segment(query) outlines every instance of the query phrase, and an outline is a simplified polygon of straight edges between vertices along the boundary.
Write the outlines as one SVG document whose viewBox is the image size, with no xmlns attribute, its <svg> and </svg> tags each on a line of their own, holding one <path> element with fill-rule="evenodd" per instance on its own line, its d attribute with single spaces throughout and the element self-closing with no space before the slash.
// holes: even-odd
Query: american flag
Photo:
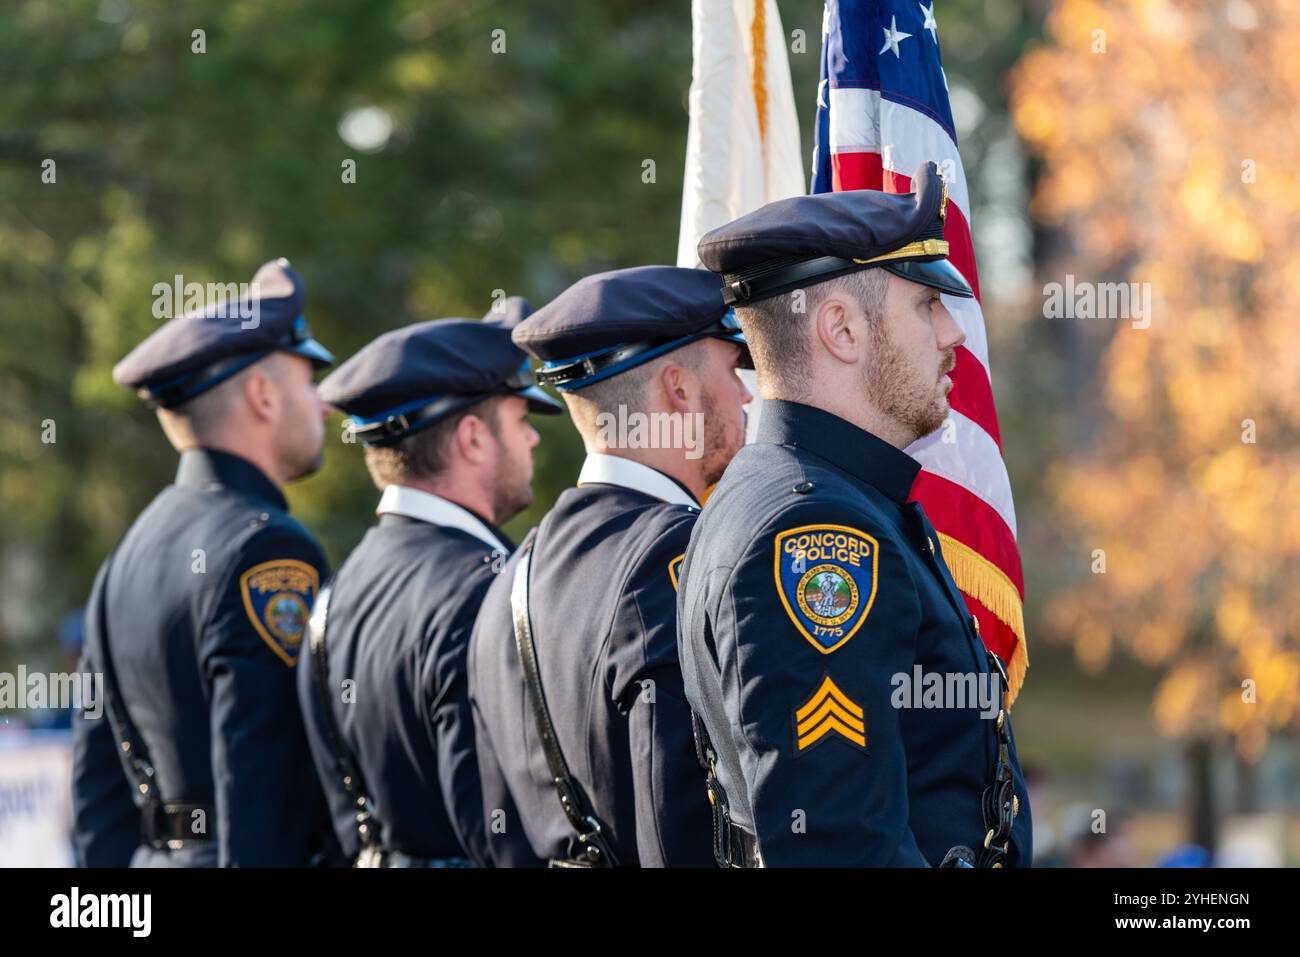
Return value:
<svg viewBox="0 0 1300 957">
<path fill-rule="evenodd" d="M 945 304 L 966 334 L 952 376 L 950 424 L 907 449 L 923 466 L 912 492 L 940 533 L 946 559 L 978 623 L 985 645 L 1009 665 L 1009 700 L 1015 699 L 1027 668 L 1023 606 L 1023 573 L 1016 538 L 1016 517 L 991 388 L 987 343 L 971 232 L 969 193 L 956 139 L 941 56 L 933 2 L 925 4 L 912 0 L 826 0 L 811 192 L 872 188 L 900 194 L 911 190 L 910 173 L 925 161 L 935 161 L 947 180 L 950 198 L 945 228 L 951 259 L 975 291 L 975 300 L 943 296 Z"/>
</svg>

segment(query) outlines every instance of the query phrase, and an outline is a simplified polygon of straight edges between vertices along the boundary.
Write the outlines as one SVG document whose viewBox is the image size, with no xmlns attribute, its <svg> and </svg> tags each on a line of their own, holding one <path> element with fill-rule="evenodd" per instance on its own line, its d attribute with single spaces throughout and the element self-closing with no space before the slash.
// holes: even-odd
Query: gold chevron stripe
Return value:
<svg viewBox="0 0 1300 957">
<path fill-rule="evenodd" d="M 825 675 L 821 684 L 808 701 L 795 711 L 797 749 L 801 751 L 813 746 L 832 731 L 862 749 L 866 749 L 864 710 L 835 685 L 829 675 Z"/>
<path fill-rule="evenodd" d="M 860 718 L 864 716 L 863 710 L 838 688 L 827 674 L 821 685 L 808 701 L 798 709 L 795 716 L 797 721 L 802 722 L 821 702 L 828 695 L 833 696 L 842 707 L 855 717 Z"/>
<path fill-rule="evenodd" d="M 832 698 L 828 697 L 815 713 L 806 719 L 799 722 L 796 729 L 798 735 L 802 736 L 810 729 L 817 726 L 828 715 L 832 715 L 849 727 L 859 732 L 865 732 L 865 726 L 863 722 L 849 714 Z"/>
<path fill-rule="evenodd" d="M 839 734 L 860 747 L 865 749 L 866 745 L 865 736 L 847 727 L 834 716 L 830 716 L 814 731 L 798 739 L 798 750 L 803 750 L 811 746 L 832 731 Z"/>
</svg>

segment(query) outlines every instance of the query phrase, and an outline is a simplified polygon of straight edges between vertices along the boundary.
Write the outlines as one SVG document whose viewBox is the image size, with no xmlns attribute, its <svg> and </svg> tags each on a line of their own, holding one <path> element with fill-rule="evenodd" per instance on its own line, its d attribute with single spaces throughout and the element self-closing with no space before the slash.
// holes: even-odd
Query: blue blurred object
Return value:
<svg viewBox="0 0 1300 957">
<path fill-rule="evenodd" d="M 1185 844 L 1177 847 L 1167 853 L 1157 861 L 1155 866 L 1161 868 L 1201 868 L 1213 866 L 1213 859 L 1209 851 L 1199 845 L 1191 844 Z"/>
<path fill-rule="evenodd" d="M 58 634 L 60 646 L 65 653 L 75 656 L 79 655 L 84 639 L 84 608 L 79 608 L 67 613 L 60 621 L 58 627 Z"/>
</svg>

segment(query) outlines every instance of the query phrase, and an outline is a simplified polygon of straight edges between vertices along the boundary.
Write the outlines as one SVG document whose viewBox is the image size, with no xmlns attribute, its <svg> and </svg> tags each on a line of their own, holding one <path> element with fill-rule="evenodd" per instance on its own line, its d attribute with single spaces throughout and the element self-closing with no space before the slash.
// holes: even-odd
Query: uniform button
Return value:
<svg viewBox="0 0 1300 957">
<path fill-rule="evenodd" d="M 978 619 L 973 615 L 971 617 L 971 621 L 974 631 L 978 635 L 980 632 L 980 628 Z"/>
<path fill-rule="evenodd" d="M 792 490 L 794 493 L 801 494 L 807 494 L 811 492 L 815 489 L 815 483 L 810 481 L 804 481 L 794 486 Z"/>
<path fill-rule="evenodd" d="M 936 547 L 934 542 L 932 538 L 927 537 L 927 542 L 931 556 L 935 556 L 936 552 Z"/>
</svg>

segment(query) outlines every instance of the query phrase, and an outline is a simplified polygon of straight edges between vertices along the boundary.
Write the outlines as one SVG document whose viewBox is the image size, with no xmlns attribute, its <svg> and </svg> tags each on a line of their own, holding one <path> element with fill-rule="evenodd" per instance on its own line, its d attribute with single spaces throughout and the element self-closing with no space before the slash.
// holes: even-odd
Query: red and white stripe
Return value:
<svg viewBox="0 0 1300 957">
<path fill-rule="evenodd" d="M 950 247 L 949 258 L 976 292 L 975 300 L 943 296 L 943 301 L 965 334 L 965 344 L 958 348 L 950 399 L 952 414 L 944 428 L 907 449 L 923 466 L 913 492 L 943 537 L 950 564 L 959 564 L 962 545 L 992 567 L 984 577 L 990 587 L 1007 593 L 992 603 L 999 606 L 1000 615 L 968 591 L 961 575 L 957 577 L 987 645 L 1013 668 L 1012 692 L 1017 691 L 1027 663 L 1023 637 L 1023 574 L 1016 538 L 1016 518 L 1008 473 L 1002 456 L 1000 431 L 991 387 L 989 357 L 969 215 L 969 194 L 962 160 L 952 137 L 925 113 L 883 98 L 877 90 L 833 89 L 822 93 L 829 96 L 829 136 L 834 189 L 876 189 L 898 193 L 911 192 L 911 172 L 928 160 L 937 163 L 948 181 L 949 203 L 944 233 Z"/>
</svg>

